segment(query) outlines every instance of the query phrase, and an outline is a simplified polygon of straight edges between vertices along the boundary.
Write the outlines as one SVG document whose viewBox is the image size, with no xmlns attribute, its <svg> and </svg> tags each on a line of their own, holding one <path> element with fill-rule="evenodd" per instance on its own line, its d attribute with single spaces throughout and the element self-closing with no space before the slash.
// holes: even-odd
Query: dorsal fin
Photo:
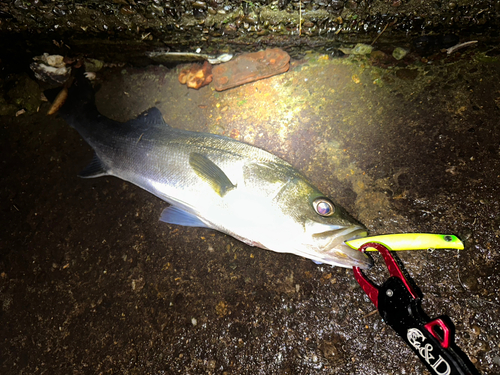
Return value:
<svg viewBox="0 0 500 375">
<path fill-rule="evenodd" d="M 145 128 L 153 126 L 169 126 L 164 120 L 162 114 L 158 108 L 153 107 L 143 112 L 136 118 L 128 121 L 127 124 L 135 128 Z"/>
</svg>

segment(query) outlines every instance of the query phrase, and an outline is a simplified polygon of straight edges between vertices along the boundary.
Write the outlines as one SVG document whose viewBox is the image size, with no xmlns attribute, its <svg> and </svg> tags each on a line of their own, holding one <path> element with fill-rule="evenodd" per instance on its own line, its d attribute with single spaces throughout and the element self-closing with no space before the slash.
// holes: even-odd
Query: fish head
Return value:
<svg viewBox="0 0 500 375">
<path fill-rule="evenodd" d="M 301 237 L 295 241 L 294 250 L 297 254 L 313 260 L 318 263 L 322 263 L 349 268 L 355 266 L 366 270 L 373 265 L 373 260 L 367 254 L 351 248 L 345 244 L 345 241 L 367 236 L 367 228 L 351 216 L 345 209 L 322 193 L 304 178 L 293 178 L 287 185 L 280 195 L 282 200 L 280 206 L 284 208 L 300 226 L 301 232 L 294 234 Z"/>
</svg>

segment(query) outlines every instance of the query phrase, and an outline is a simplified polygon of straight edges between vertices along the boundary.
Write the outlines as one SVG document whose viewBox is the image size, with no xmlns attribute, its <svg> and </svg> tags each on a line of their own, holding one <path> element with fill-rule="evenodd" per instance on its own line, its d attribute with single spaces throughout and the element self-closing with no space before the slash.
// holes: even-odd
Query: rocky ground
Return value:
<svg viewBox="0 0 500 375">
<path fill-rule="evenodd" d="M 50 105 L 39 100 L 40 86 L 29 75 L 16 75 L 2 81 L 4 115 L 0 117 L 2 228 L 0 243 L 0 368 L 2 374 L 71 373 L 172 374 L 427 374 L 424 366 L 397 335 L 383 322 L 349 270 L 314 264 L 309 260 L 250 247 L 230 237 L 208 230 L 172 226 L 157 221 L 165 203 L 135 186 L 112 177 L 84 180 L 75 177 L 92 158 L 92 151 L 61 118 L 45 115 Z M 438 51 L 427 58 L 410 53 L 398 62 L 389 50 L 377 50 L 368 55 L 337 58 L 311 51 L 294 58 L 287 73 L 218 93 L 210 85 L 196 91 L 179 84 L 177 77 L 181 67 L 168 68 L 161 66 L 107 68 L 96 72 L 97 106 L 104 115 L 123 122 L 156 105 L 170 126 L 228 135 L 263 148 L 289 161 L 369 228 L 371 234 L 410 232 L 454 233 L 467 244 L 464 251 L 447 250 L 400 252 L 399 257 L 424 294 L 423 307 L 430 316 L 449 315 L 456 325 L 456 341 L 482 374 L 500 374 L 499 222 L 500 134 L 500 63 L 495 52 L 472 47 L 449 55 Z M 383 262 L 375 255 L 376 267 L 366 273 L 376 281 L 384 280 Z"/>
</svg>

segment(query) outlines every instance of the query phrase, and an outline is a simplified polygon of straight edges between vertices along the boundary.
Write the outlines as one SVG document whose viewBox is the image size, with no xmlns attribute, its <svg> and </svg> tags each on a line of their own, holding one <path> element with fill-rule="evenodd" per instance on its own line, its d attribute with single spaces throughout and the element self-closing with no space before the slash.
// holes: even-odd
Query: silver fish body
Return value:
<svg viewBox="0 0 500 375">
<path fill-rule="evenodd" d="M 89 166 L 81 173 L 82 177 L 114 176 L 130 182 L 150 192 L 170 204 L 162 213 L 161 220 L 173 224 L 211 228 L 228 234 L 248 244 L 275 251 L 296 254 L 318 262 L 337 266 L 369 268 L 373 261 L 366 255 L 345 245 L 343 241 L 366 235 L 366 229 L 339 206 L 326 197 L 301 174 L 285 161 L 261 149 L 227 137 L 212 134 L 193 132 L 172 128 L 165 123 L 159 109 L 152 108 L 133 120 L 123 123 L 117 122 L 100 115 L 95 106 L 93 93 L 89 83 L 81 77 L 69 91 L 68 99 L 58 113 L 77 130 L 95 151 L 95 157 Z"/>
</svg>

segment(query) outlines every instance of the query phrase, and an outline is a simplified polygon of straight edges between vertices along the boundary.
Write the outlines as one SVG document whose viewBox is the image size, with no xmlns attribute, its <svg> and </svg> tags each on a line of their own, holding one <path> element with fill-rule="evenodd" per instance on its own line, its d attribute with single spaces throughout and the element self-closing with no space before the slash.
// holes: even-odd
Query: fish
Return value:
<svg viewBox="0 0 500 375">
<path fill-rule="evenodd" d="M 103 116 L 96 107 L 93 88 L 82 72 L 76 72 L 74 81 L 68 92 L 67 99 L 58 111 L 59 116 L 75 129 L 95 152 L 92 162 L 78 175 L 84 178 L 114 176 L 131 183 L 151 193 L 169 204 L 161 213 L 160 220 L 169 224 L 213 229 L 229 235 L 249 245 L 281 253 L 292 253 L 324 264 L 349 268 L 355 266 L 367 270 L 373 263 L 371 257 L 346 245 L 346 240 L 367 236 L 367 230 L 342 207 L 324 194 L 288 162 L 260 148 L 222 135 L 188 131 L 171 127 L 165 122 L 159 109 L 153 107 L 131 120 L 122 123 Z M 46 92 L 47 99 L 55 98 L 54 94 Z"/>
</svg>

